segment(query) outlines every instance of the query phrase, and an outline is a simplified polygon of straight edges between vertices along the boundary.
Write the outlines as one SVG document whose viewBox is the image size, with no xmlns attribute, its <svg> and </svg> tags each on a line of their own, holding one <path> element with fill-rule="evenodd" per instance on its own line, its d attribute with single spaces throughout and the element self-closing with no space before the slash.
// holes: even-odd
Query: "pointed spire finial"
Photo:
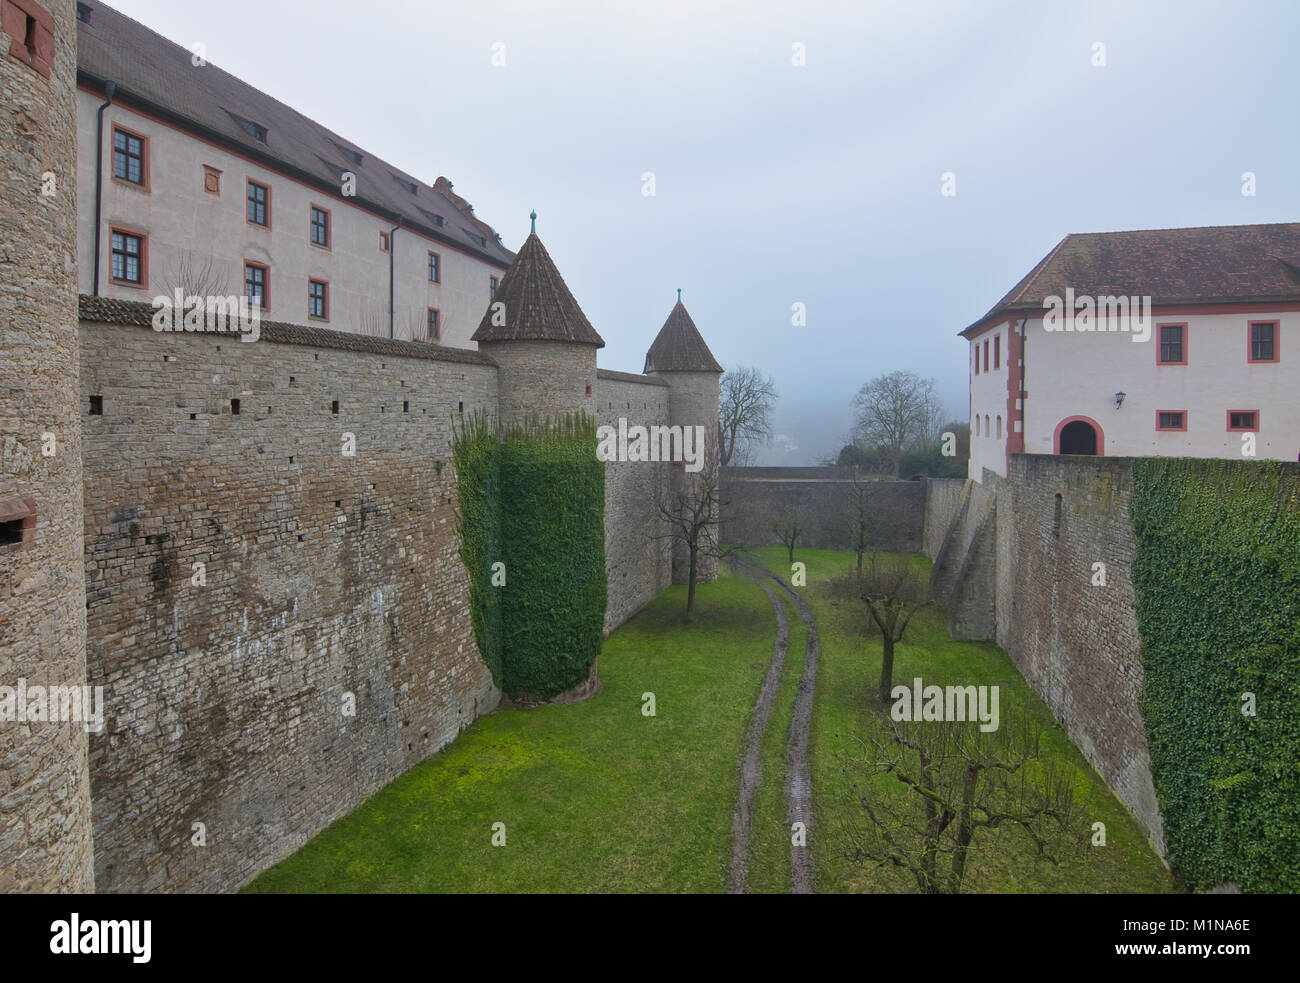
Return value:
<svg viewBox="0 0 1300 983">
<path fill-rule="evenodd" d="M 681 301 L 681 288 L 677 288 L 677 300 L 679 304 Z"/>
<path fill-rule="evenodd" d="M 534 209 L 530 214 L 531 223 L 531 233 L 535 235 L 536 229 L 536 221 L 537 215 Z"/>
</svg>

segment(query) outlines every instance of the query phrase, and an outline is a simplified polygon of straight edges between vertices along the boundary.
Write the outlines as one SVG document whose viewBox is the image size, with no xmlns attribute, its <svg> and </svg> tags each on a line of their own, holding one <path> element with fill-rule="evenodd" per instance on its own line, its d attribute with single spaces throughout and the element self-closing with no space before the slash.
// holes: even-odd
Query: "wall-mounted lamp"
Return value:
<svg viewBox="0 0 1300 983">
<path fill-rule="evenodd" d="M 1114 396 L 1116 409 L 1120 408 L 1126 396 L 1125 392 L 1121 391 L 1115 393 Z"/>
</svg>

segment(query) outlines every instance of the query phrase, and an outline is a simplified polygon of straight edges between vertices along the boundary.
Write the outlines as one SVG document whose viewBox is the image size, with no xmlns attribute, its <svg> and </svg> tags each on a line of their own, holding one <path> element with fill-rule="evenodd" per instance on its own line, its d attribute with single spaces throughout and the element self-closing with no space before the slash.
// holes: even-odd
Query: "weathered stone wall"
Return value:
<svg viewBox="0 0 1300 983">
<path fill-rule="evenodd" d="M 932 561 L 936 559 L 946 536 L 960 508 L 966 479 L 928 479 L 925 483 L 925 503 L 923 541 L 922 550 Z"/>
<path fill-rule="evenodd" d="M 1138 704 L 1143 688 L 1143 673 L 1130 570 L 1135 543 L 1131 522 L 1131 459 L 1013 454 L 1005 480 L 985 468 L 982 483 L 968 482 L 953 513 L 951 489 L 942 489 L 927 500 L 927 529 L 935 528 L 951 513 L 950 527 L 935 558 L 931 589 L 948 607 L 949 631 L 957 638 L 996 640 L 1134 817 L 1157 851 L 1164 855 L 1162 823 L 1151 777 L 1145 732 Z M 1105 563 L 1105 584 L 1093 585 L 1095 563 Z"/>
<path fill-rule="evenodd" d="M 73 5 L 65 0 L 28 0 L 25 11 L 5 1 L 0 38 L 0 212 L 0 407 L 0 520 L 5 523 L 0 548 L 0 686 L 11 689 L 16 713 L 20 687 L 83 686 L 86 672 L 86 628 L 82 557 L 82 471 L 78 387 L 75 141 L 76 32 Z M 0 723 L 0 893 L 94 890 L 87 734 L 83 723 L 35 719 Z M 26 49 L 28 12 L 35 19 L 32 48 Z"/>
<path fill-rule="evenodd" d="M 1161 855 L 1165 854 L 1159 807 L 1152 782 L 1145 732 L 1138 704 L 1144 681 L 1130 565 L 1136 545 L 1129 514 L 1132 498 L 1131 459 L 1013 454 L 1007 479 L 997 483 L 997 641 L 1048 705 L 1078 747 L 1122 800 Z M 1095 563 L 1105 563 L 1106 586 L 1093 586 Z"/>
<path fill-rule="evenodd" d="M 960 588 L 963 609 L 969 610 L 976 602 L 976 592 L 982 592 L 986 599 L 986 606 L 992 610 L 996 574 L 992 552 L 986 549 L 978 553 L 979 564 L 970 562 L 970 553 L 978 532 L 987 528 L 987 519 L 994 511 L 996 503 L 993 481 L 999 480 L 997 476 L 985 471 L 986 483 L 966 482 L 949 527 L 934 558 L 931 576 L 931 591 L 936 600 L 950 607 L 949 627 L 956 637 L 967 639 L 990 639 L 994 637 L 994 624 L 990 621 L 985 624 L 968 624 L 965 619 L 953 619 L 954 608 L 949 602 Z M 927 521 L 931 529 L 938 525 L 937 518 Z M 943 499 L 937 499 L 935 505 L 947 504 Z"/>
<path fill-rule="evenodd" d="M 100 396 L 104 414 L 84 418 L 85 553 L 90 682 L 105 687 L 107 727 L 90 741 L 97 887 L 109 891 L 216 891 L 236 888 L 448 741 L 500 699 L 474 642 L 455 527 L 456 481 L 450 461 L 451 420 L 461 412 L 496 408 L 496 367 L 476 353 L 299 329 L 270 330 L 255 344 L 220 335 L 162 334 L 131 324 L 84 323 L 80 407 Z M 192 845 L 196 823 L 204 823 L 206 846 Z M 342 455 L 347 433 L 356 436 L 355 457 Z M 195 563 L 205 563 L 205 586 L 194 583 Z"/>
<path fill-rule="evenodd" d="M 726 520 L 721 533 L 725 543 L 755 546 L 780 545 L 780 539 L 773 527 L 779 516 L 789 513 L 799 516 L 802 522 L 798 544 L 809 548 L 852 549 L 852 529 L 855 512 L 852 499 L 854 484 L 850 479 L 805 477 L 813 469 L 797 468 L 798 475 L 791 478 L 770 477 L 778 468 L 725 468 L 722 473 L 722 495 Z M 915 552 L 922 550 L 926 493 L 924 482 L 869 481 L 873 504 L 870 545 L 881 550 Z M 750 478 L 751 471 L 761 472 L 762 477 Z M 826 469 L 835 473 L 843 469 Z"/>
<path fill-rule="evenodd" d="M 540 417 L 556 417 L 582 410 L 595 415 L 594 393 L 597 380 L 596 347 L 592 345 L 539 341 L 482 343 L 479 348 L 500 365 L 498 387 L 499 405 L 492 408 L 505 421 L 519 421 L 534 414 Z"/>
<path fill-rule="evenodd" d="M 665 590 L 671 583 L 671 543 L 665 536 L 666 527 L 653 516 L 657 491 L 660 497 L 667 492 L 669 471 L 666 466 L 651 462 L 607 462 L 606 467 L 605 521 L 608 600 L 605 623 L 606 634 L 616 628 Z M 594 399 L 598 425 L 617 426 L 621 417 L 631 426 L 667 425 L 669 391 L 665 385 L 649 378 L 602 370 L 598 374 Z"/>
</svg>

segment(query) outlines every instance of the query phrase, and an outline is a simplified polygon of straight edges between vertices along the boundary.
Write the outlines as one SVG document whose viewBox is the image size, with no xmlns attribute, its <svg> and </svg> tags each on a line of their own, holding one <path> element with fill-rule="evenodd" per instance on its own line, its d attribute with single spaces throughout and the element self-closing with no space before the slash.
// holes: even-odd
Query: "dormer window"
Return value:
<svg viewBox="0 0 1300 983">
<path fill-rule="evenodd" d="M 486 238 L 465 230 L 468 237 L 480 247 L 482 248 L 486 246 Z"/>
<path fill-rule="evenodd" d="M 227 110 L 228 115 L 251 137 L 261 143 L 266 144 L 268 140 L 268 131 L 266 127 L 262 125 L 233 113 Z"/>
<path fill-rule="evenodd" d="M 353 164 L 357 166 L 361 166 L 363 162 L 363 155 L 357 151 L 337 143 L 334 143 L 335 147 Z"/>
<path fill-rule="evenodd" d="M 394 181 L 400 185 L 413 195 L 417 193 L 417 186 L 415 182 L 409 181 L 396 175 L 392 175 Z"/>
<path fill-rule="evenodd" d="M 90 19 L 92 10 L 88 3 L 81 2 L 76 3 L 76 10 L 77 20 L 86 23 L 90 23 Z"/>
<path fill-rule="evenodd" d="M 344 169 L 322 158 L 320 158 L 325 167 L 327 168 L 336 180 L 342 180 L 345 173 Z"/>
<path fill-rule="evenodd" d="M 424 217 L 435 227 L 442 227 L 444 223 L 444 219 L 441 216 L 421 208 L 419 210 Z"/>
</svg>

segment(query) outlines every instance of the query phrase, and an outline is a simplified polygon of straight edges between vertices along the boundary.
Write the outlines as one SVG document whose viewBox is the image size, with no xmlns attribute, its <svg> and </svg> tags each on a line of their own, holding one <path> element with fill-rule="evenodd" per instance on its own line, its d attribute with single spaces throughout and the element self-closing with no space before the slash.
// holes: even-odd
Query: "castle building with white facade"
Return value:
<svg viewBox="0 0 1300 983">
<path fill-rule="evenodd" d="M 266 319 L 405 340 L 427 341 L 465 348 L 513 255 L 444 176 L 429 185 L 101 3 L 77 2 L 77 169 L 79 290 L 84 295 L 145 302 L 159 296 L 244 296 L 260 306 Z"/>
<path fill-rule="evenodd" d="M 1010 454 L 1093 454 L 1101 456 L 1168 456 L 1295 460 L 1300 456 L 1300 347 L 1300 223 L 1070 234 L 985 315 L 960 333 L 969 343 L 971 437 L 969 477 L 980 482 L 986 470 L 1006 477 Z"/>
</svg>

